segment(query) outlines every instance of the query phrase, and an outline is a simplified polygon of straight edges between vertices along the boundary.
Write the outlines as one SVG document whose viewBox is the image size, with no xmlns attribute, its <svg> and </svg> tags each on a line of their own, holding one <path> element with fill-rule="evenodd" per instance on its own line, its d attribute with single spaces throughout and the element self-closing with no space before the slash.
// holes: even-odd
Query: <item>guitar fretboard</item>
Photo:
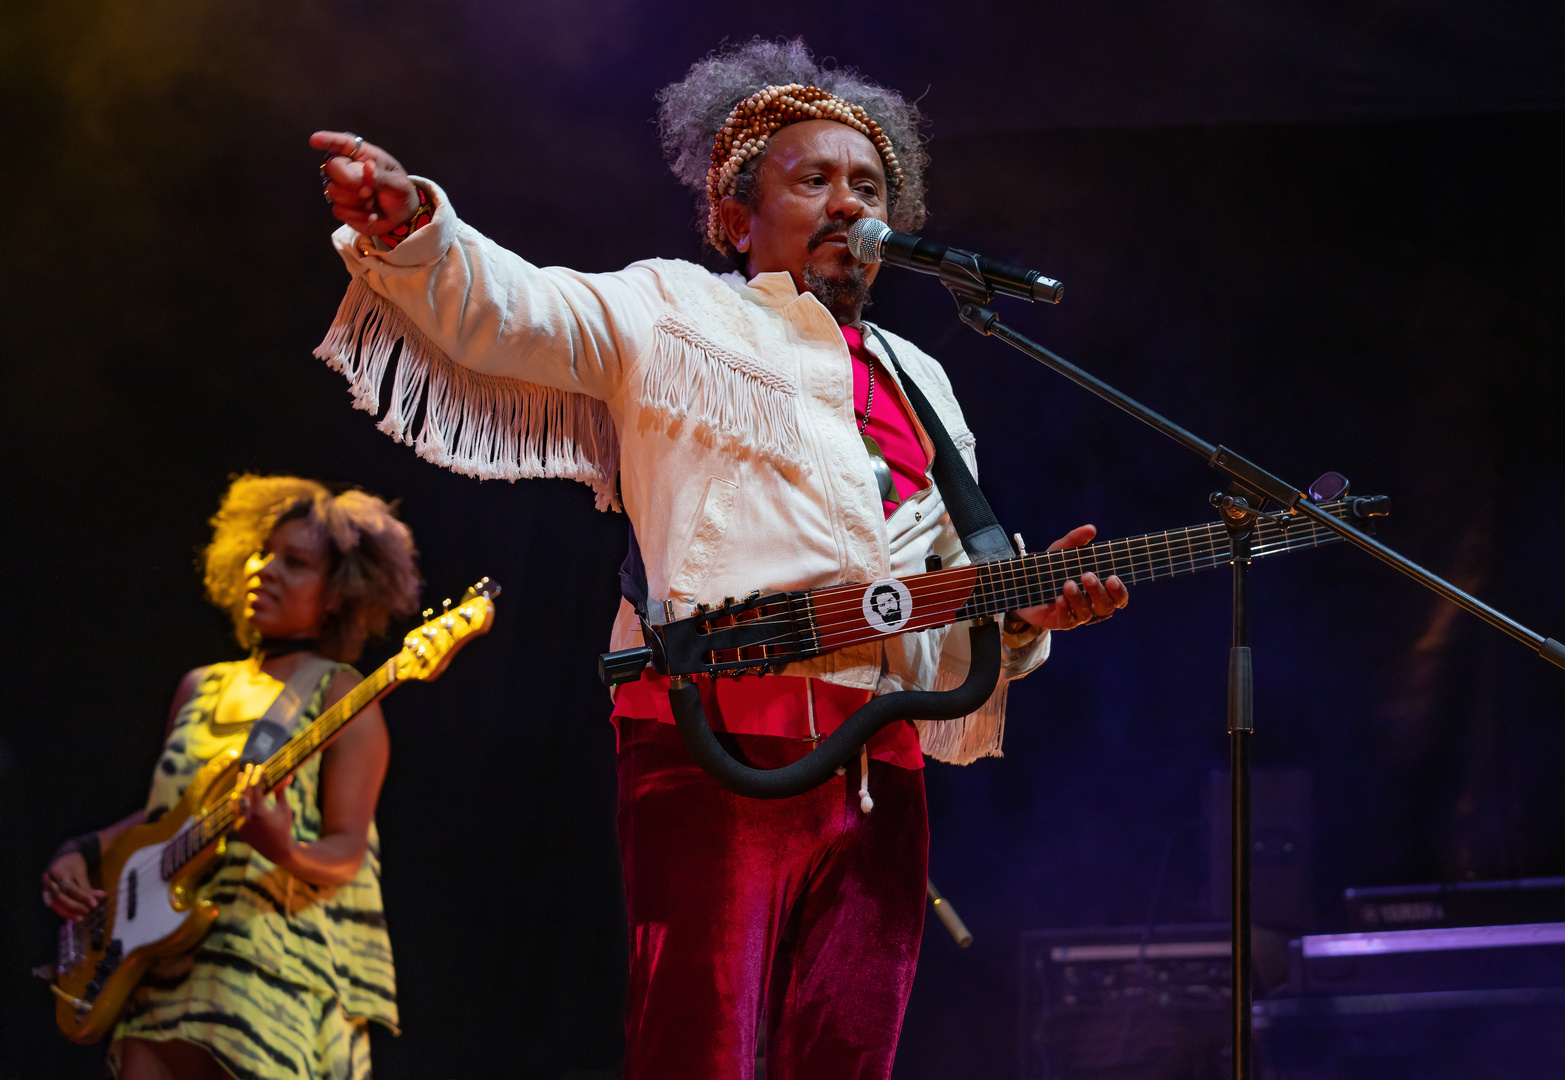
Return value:
<svg viewBox="0 0 1565 1080">
<path fill-rule="evenodd" d="M 1219 522 L 1053 551 L 1041 552 L 983 565 L 956 567 L 906 579 L 915 589 L 915 613 L 902 632 L 935 627 L 1048 603 L 1060 596 L 1064 585 L 1090 571 L 1101 579 L 1116 575 L 1128 585 L 1138 585 L 1208 569 L 1231 562 L 1229 531 Z M 807 657 L 883 638 L 884 632 L 867 625 L 860 612 L 864 585 L 846 585 L 811 592 L 804 621 L 807 627 L 798 655 Z M 1307 516 L 1289 514 L 1274 521 L 1259 519 L 1251 544 L 1252 559 L 1340 541 L 1339 534 Z M 1320 505 L 1338 519 L 1348 517 L 1350 504 L 1347 500 Z"/>
<path fill-rule="evenodd" d="M 987 615 L 991 616 L 1052 601 L 1060 595 L 1065 583 L 1090 572 L 1101 579 L 1116 575 L 1128 585 L 1138 585 L 1228 564 L 1231 560 L 1230 536 L 1223 523 L 1210 524 L 1149 534 L 1056 551 L 1032 554 L 979 567 L 979 581 L 969 601 L 957 615 L 958 620 Z M 1288 517 L 1286 526 L 1261 519 L 1251 543 L 1251 558 L 1324 545 L 1341 539 L 1339 535 L 1309 517 Z M 1346 516 L 1346 504 L 1336 503 L 1323 507 L 1338 518 Z"/>
<path fill-rule="evenodd" d="M 336 703 L 298 731 L 262 765 L 265 789 L 272 791 L 364 708 L 397 682 L 395 661 L 389 660 L 358 684 Z M 196 817 L 190 827 L 170 841 L 162 857 L 162 876 L 166 880 L 208 846 L 233 831 L 237 824 L 231 799 L 225 799 Z"/>
</svg>

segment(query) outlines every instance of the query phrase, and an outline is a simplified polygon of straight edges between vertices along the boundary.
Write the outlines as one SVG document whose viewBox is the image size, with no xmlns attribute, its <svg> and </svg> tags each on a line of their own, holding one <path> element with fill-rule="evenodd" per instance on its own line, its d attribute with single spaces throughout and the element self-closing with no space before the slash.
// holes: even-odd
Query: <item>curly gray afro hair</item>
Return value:
<svg viewBox="0 0 1565 1080">
<path fill-rule="evenodd" d="M 905 176 L 900 190 L 893 193 L 889 209 L 890 225 L 901 231 L 916 231 L 926 219 L 924 168 L 928 160 L 922 113 L 898 93 L 874 83 L 852 68 L 825 68 L 818 64 L 802 38 L 772 42 L 758 37 L 747 43 L 722 47 L 695 63 L 682 80 L 664 88 L 657 94 L 659 135 L 665 155 L 677 178 L 696 194 L 705 237 L 706 185 L 714 140 L 735 104 L 766 86 L 796 83 L 816 86 L 864 109 L 890 139 Z M 743 204 L 754 206 L 756 176 L 761 156 L 748 161 L 736 181 L 733 197 Z"/>
</svg>

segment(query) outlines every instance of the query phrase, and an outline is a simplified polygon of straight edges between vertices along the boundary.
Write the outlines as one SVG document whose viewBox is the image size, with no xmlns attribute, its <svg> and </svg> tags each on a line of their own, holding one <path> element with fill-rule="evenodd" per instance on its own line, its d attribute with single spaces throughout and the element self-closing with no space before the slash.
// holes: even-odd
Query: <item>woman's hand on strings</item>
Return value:
<svg viewBox="0 0 1565 1080">
<path fill-rule="evenodd" d="M 236 835 L 264 857 L 286 868 L 294 847 L 292 836 L 293 815 L 286 798 L 287 781 L 277 787 L 273 799 L 268 800 L 265 785 L 264 768 L 257 765 L 244 767 L 231 797 L 237 799 L 244 821 Z"/>
<path fill-rule="evenodd" d="M 1062 588 L 1061 595 L 1049 603 L 1017 611 L 1016 615 L 1036 628 L 1052 631 L 1063 631 L 1107 618 L 1128 604 L 1128 589 L 1116 575 L 1100 580 L 1094 573 L 1082 573 L 1080 581 L 1068 581 Z M 1054 551 L 1089 544 L 1096 535 L 1096 527 L 1089 524 L 1077 527 L 1050 545 L 1047 550 Z"/>
<path fill-rule="evenodd" d="M 417 191 L 409 175 L 397 160 L 383 149 L 348 132 L 317 131 L 310 138 L 311 146 L 327 152 L 328 157 L 319 168 L 325 193 L 335 217 L 364 235 L 374 236 L 389 232 L 411 219 L 418 205 Z"/>
<path fill-rule="evenodd" d="M 66 851 L 50 863 L 43 875 L 43 901 L 57 914 L 68 919 L 78 919 L 87 916 L 102 900 L 106 893 L 91 886 L 85 857 L 78 850 Z"/>
</svg>

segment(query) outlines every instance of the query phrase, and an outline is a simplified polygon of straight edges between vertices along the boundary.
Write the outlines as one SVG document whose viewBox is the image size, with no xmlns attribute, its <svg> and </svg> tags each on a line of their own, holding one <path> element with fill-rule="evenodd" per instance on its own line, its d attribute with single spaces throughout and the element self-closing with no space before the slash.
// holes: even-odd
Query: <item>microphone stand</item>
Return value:
<svg viewBox="0 0 1565 1080">
<path fill-rule="evenodd" d="M 986 307 L 994 295 L 973 254 L 948 248 L 940 264 L 940 277 L 956 301 L 962 322 L 985 336 L 995 336 L 1073 382 L 1147 424 L 1199 456 L 1230 479 L 1228 493 L 1212 496 L 1229 531 L 1233 574 L 1233 621 L 1228 683 L 1227 728 L 1230 740 L 1232 905 L 1232 1023 L 1234 1080 L 1253 1080 L 1251 1029 L 1251 891 L 1250 738 L 1253 733 L 1253 678 L 1248 636 L 1247 572 L 1253 528 L 1267 500 L 1307 516 L 1447 600 L 1530 648 L 1558 667 L 1565 668 L 1565 643 L 1538 634 L 1318 507 L 1308 495 L 1227 448 L 1207 442 L 1101 380 L 1001 323 L 997 315 Z"/>
</svg>

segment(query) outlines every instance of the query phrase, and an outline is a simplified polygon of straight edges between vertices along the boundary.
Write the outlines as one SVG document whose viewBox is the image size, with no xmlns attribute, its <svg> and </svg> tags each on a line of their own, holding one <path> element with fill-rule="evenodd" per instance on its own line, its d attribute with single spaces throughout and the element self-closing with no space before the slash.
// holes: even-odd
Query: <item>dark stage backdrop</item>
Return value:
<svg viewBox="0 0 1565 1080">
<path fill-rule="evenodd" d="M 1064 278 L 1069 300 L 1058 310 L 1003 310 L 1016 325 L 1201 433 L 1302 484 L 1328 468 L 1394 500 L 1385 540 L 1545 633 L 1565 633 L 1562 408 L 1561 34 L 1557 7 L 1274 7 L 1267 16 L 1165 5 L 1091 18 L 1036 5 L 971 22 L 956 5 L 733 21 L 716 5 L 336 5 L 77 4 L 17 13 L 2 37 L 7 118 L 3 283 L 7 641 L 0 748 L 0 1079 L 97 1076 L 102 1049 L 69 1047 L 52 1028 L 50 997 L 26 969 L 49 958 L 54 921 L 37 903 L 37 871 L 58 839 L 112 821 L 142 801 L 173 685 L 188 666 L 237 655 L 221 616 L 202 604 L 193 561 L 226 478 L 239 470 L 295 471 L 397 497 L 420 542 L 431 602 L 488 573 L 506 584 L 497 631 L 465 652 L 437 684 L 405 688 L 387 702 L 395 749 L 379 816 L 405 1032 L 374 1044 L 383 1078 L 614 1074 L 625 946 L 613 832 L 613 741 L 593 667 L 614 608 L 624 520 L 594 512 L 587 489 L 566 482 L 476 483 L 425 464 L 351 409 L 341 379 L 310 357 L 345 286 L 304 137 L 320 125 L 358 129 L 445 186 L 468 221 L 536 261 L 609 271 L 646 254 L 697 257 L 692 205 L 661 169 L 649 118 L 651 93 L 725 35 L 794 32 L 925 99 L 934 133 L 930 233 Z M 1220 573 L 1144 588 L 1112 623 L 1059 637 L 1052 661 L 1014 690 L 1005 759 L 929 770 L 933 874 L 977 935 L 965 953 L 931 926 L 896 1074 L 1003 1078 L 1013 1070 L 1017 933 L 1029 927 L 1134 923 L 1146 918 L 1160 853 L 1172 846 L 1158 916 L 1194 920 L 1207 911 L 1199 793 L 1222 763 L 1228 580 Z M 1565 677 L 1363 556 L 1337 547 L 1256 567 L 1257 764 L 1313 771 L 1316 928 L 1337 929 L 1344 886 L 1565 873 Z M 984 484 L 1003 522 L 1038 547 L 1083 520 L 1114 536 L 1205 521 L 1215 476 L 1168 442 L 1001 346 L 960 329 L 937 283 L 887 270 L 872 314 L 944 359 L 978 436 Z"/>
</svg>

